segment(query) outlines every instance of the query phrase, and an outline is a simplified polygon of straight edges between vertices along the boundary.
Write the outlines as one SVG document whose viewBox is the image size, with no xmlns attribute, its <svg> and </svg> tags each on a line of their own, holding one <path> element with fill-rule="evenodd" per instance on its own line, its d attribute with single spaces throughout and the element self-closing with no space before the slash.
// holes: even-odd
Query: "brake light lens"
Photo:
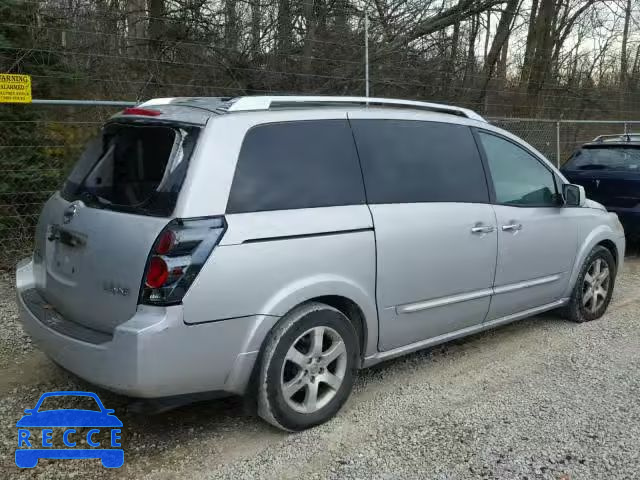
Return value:
<svg viewBox="0 0 640 480">
<path fill-rule="evenodd" d="M 160 236 L 157 242 L 156 253 L 161 255 L 165 255 L 170 252 L 173 247 L 175 243 L 175 238 L 176 240 L 175 233 L 171 230 L 165 230 Z"/>
<path fill-rule="evenodd" d="M 181 303 L 184 296 L 214 249 L 220 241 L 226 229 L 226 223 L 223 217 L 213 217 L 209 218 L 185 219 L 175 219 L 166 226 L 155 241 L 147 264 L 139 299 L 140 304 L 168 306 Z"/>
<path fill-rule="evenodd" d="M 162 112 L 155 110 L 143 108 L 135 107 L 130 107 L 123 110 L 121 114 L 124 115 L 150 116 L 156 116 L 161 115 Z"/>
<path fill-rule="evenodd" d="M 154 289 L 162 287 L 168 278 L 169 274 L 168 268 L 166 263 L 160 256 L 153 256 L 150 260 L 145 281 L 146 286 Z"/>
</svg>

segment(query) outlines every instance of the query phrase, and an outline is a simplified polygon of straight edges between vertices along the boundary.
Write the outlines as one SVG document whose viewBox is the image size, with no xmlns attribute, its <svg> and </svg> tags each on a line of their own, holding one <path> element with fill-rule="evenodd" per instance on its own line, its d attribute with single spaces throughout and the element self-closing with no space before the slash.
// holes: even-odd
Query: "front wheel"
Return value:
<svg viewBox="0 0 640 480">
<path fill-rule="evenodd" d="M 615 282 L 616 272 L 616 263 L 614 257 L 606 247 L 596 246 L 587 257 L 579 274 L 570 299 L 565 311 L 568 319 L 580 323 L 594 320 L 600 318 L 605 312 L 611 300 Z"/>
<path fill-rule="evenodd" d="M 350 395 L 359 351 L 357 336 L 349 319 L 337 309 L 321 303 L 311 302 L 298 307 L 286 315 L 271 333 L 266 342 L 260 370 L 258 394 L 258 412 L 261 417 L 278 428 L 290 431 L 299 431 L 325 422 L 336 414 Z"/>
</svg>

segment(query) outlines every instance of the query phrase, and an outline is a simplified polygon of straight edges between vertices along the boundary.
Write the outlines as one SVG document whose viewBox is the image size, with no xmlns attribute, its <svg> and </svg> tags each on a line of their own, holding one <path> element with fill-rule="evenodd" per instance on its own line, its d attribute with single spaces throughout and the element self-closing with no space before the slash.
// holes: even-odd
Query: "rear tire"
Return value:
<svg viewBox="0 0 640 480">
<path fill-rule="evenodd" d="M 565 317 L 574 322 L 581 323 L 595 320 L 603 316 L 610 302 L 615 283 L 616 271 L 616 262 L 611 252 L 603 246 L 596 246 L 586 258 L 577 279 L 568 304 L 563 311 Z"/>
<path fill-rule="evenodd" d="M 258 413 L 264 420 L 281 429 L 289 431 L 300 431 L 323 423 L 332 418 L 341 408 L 351 393 L 356 365 L 359 354 L 358 338 L 353 326 L 347 317 L 335 308 L 315 301 L 297 307 L 280 320 L 266 340 L 258 377 Z"/>
</svg>

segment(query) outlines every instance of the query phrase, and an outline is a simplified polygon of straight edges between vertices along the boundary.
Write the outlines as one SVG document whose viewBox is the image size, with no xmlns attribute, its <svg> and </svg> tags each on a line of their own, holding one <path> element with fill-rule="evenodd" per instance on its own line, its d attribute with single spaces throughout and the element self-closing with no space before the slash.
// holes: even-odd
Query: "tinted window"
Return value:
<svg viewBox="0 0 640 480">
<path fill-rule="evenodd" d="M 582 170 L 605 170 L 640 171 L 640 148 L 636 147 L 610 147 L 594 148 L 590 147 L 581 149 L 576 152 L 568 163 L 566 167 Z"/>
<path fill-rule="evenodd" d="M 431 122 L 395 120 L 355 120 L 352 124 L 362 164 L 368 200 L 372 203 L 456 202 L 489 202 L 486 180 L 479 153 L 470 129 L 465 126 Z"/>
<path fill-rule="evenodd" d="M 527 151 L 511 142 L 491 134 L 479 132 L 479 136 L 485 151 L 496 194 L 496 203 L 529 206 L 546 206 L 556 205 L 556 190 L 553 173 Z"/>
<path fill-rule="evenodd" d="M 267 124 L 253 128 L 248 132 L 241 149 L 227 207 L 228 213 L 233 213 L 359 204 L 365 203 L 363 181 L 351 132 L 347 120 L 324 120 Z"/>
</svg>

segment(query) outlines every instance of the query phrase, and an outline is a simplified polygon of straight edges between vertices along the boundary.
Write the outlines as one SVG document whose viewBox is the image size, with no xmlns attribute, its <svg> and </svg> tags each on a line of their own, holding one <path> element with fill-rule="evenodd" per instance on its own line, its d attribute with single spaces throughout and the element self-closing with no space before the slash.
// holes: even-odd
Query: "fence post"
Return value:
<svg viewBox="0 0 640 480">
<path fill-rule="evenodd" d="M 556 124 L 556 159 L 557 167 L 560 168 L 561 164 L 561 144 L 560 135 L 561 121 L 557 121 Z"/>
<path fill-rule="evenodd" d="M 369 60 L 368 23 L 368 13 L 365 7 L 364 14 L 364 18 L 365 52 L 365 96 L 368 98 L 370 94 L 369 79 Z"/>
</svg>

